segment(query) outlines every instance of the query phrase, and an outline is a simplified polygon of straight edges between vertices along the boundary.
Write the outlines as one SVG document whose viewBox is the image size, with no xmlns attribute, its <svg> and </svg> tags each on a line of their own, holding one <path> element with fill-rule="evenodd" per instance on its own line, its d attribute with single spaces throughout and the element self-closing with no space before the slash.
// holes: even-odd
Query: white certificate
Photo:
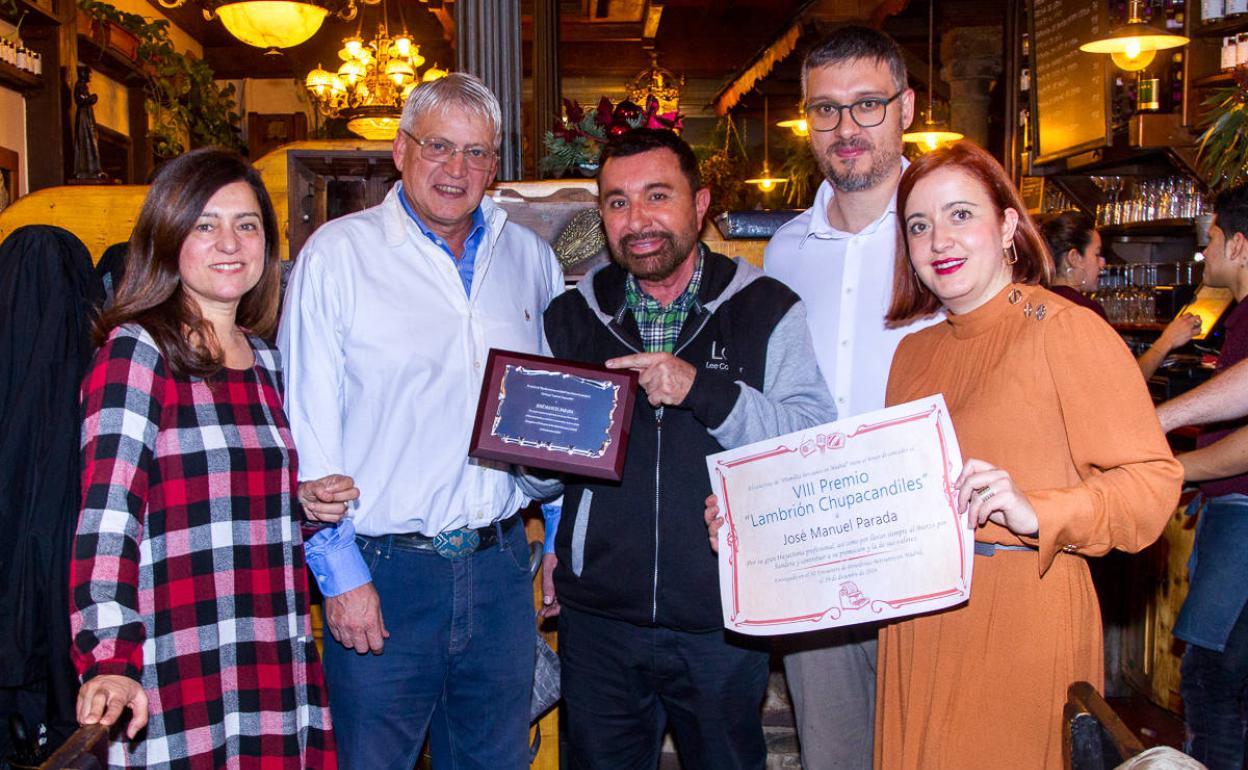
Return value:
<svg viewBox="0 0 1248 770">
<path fill-rule="evenodd" d="M 706 462 L 725 522 L 719 533 L 719 574 L 725 628 L 745 634 L 772 635 L 815 630 L 923 613 L 958 604 L 969 599 L 975 535 L 958 512 L 954 483 L 962 468 L 961 455 L 943 396 L 937 395 L 711 455 Z"/>
</svg>

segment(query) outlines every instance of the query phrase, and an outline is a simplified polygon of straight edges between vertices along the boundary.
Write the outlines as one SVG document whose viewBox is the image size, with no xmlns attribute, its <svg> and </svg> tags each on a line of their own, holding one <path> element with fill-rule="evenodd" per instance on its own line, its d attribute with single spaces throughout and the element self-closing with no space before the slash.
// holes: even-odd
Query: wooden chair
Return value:
<svg viewBox="0 0 1248 770">
<path fill-rule="evenodd" d="M 1095 688 L 1087 682 L 1079 681 L 1070 685 L 1063 713 L 1063 761 L 1065 770 L 1110 770 L 1130 758 L 1144 751 L 1145 747 L 1123 722 Z"/>
<path fill-rule="evenodd" d="M 80 727 L 59 749 L 40 766 L 38 770 L 105 770 L 108 766 L 107 758 L 109 738 L 108 729 L 97 724 Z"/>
</svg>

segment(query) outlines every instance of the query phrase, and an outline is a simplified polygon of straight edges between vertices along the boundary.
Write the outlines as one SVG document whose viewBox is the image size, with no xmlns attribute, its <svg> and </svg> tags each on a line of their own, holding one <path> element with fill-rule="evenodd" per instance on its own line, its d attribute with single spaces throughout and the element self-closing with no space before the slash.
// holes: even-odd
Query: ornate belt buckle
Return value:
<svg viewBox="0 0 1248 770">
<path fill-rule="evenodd" d="M 476 551 L 480 544 L 480 537 L 477 531 L 471 528 L 461 528 L 440 533 L 432 539 L 433 547 L 440 556 L 453 560 Z"/>
</svg>

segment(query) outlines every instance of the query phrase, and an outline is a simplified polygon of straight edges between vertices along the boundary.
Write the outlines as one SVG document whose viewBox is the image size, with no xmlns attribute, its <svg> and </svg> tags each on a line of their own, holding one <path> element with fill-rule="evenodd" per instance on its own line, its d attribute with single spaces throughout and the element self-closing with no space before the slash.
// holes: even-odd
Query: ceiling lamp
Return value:
<svg viewBox="0 0 1248 770">
<path fill-rule="evenodd" d="M 418 70 L 426 61 L 406 29 L 392 38 L 389 32 L 386 0 L 382 0 L 377 26 L 370 39 L 358 34 L 345 40 L 338 56 L 342 63 L 335 73 L 325 70 L 319 65 L 306 76 L 305 85 L 320 113 L 330 118 L 346 118 L 348 130 L 366 139 L 390 140 L 394 138 L 398 130 L 403 104 L 417 84 L 445 76 L 446 71 L 433 66 L 420 75 Z"/>
<path fill-rule="evenodd" d="M 1108 53 L 1116 66 L 1125 71 L 1141 71 L 1153 61 L 1156 51 L 1185 46 L 1190 42 L 1189 38 L 1159 30 L 1142 22 L 1139 0 L 1130 0 L 1128 24 L 1112 29 L 1106 37 L 1079 46 L 1081 51 L 1092 53 Z"/>
<path fill-rule="evenodd" d="M 363 106 L 350 111 L 345 117 L 349 117 L 346 128 L 354 134 L 368 140 L 393 140 L 397 134 L 400 123 L 401 113 L 384 106 Z"/>
<path fill-rule="evenodd" d="M 928 51 L 928 70 L 927 87 L 928 103 L 922 130 L 903 133 L 903 142 L 918 144 L 923 152 L 934 150 L 942 144 L 963 139 L 964 135 L 946 128 L 934 119 L 933 104 L 934 79 L 933 72 L 934 40 L 934 0 L 929 0 L 928 24 L 929 28 Z"/>
<path fill-rule="evenodd" d="M 279 48 L 289 48 L 305 42 L 319 30 L 328 13 L 328 9 L 308 0 L 202 0 L 204 18 L 209 21 L 218 17 L 229 33 L 242 42 L 274 52 Z M 348 0 L 336 15 L 346 20 L 353 19 L 358 11 L 357 0 Z M 183 7 L 188 0 L 155 0 L 161 7 L 171 9 Z M 363 2 L 371 2 L 375 0 L 359 0 Z"/>
<path fill-rule="evenodd" d="M 237 39 L 252 46 L 269 49 L 293 47 L 306 41 L 318 31 L 327 14 L 327 9 L 310 3 L 293 0 L 246 0 L 219 6 L 215 12 L 227 30 Z"/>
<path fill-rule="evenodd" d="M 772 177 L 769 165 L 768 130 L 769 119 L 768 112 L 768 98 L 764 96 L 764 160 L 761 177 L 745 180 L 746 184 L 756 185 L 764 193 L 769 193 L 779 185 L 786 183 L 789 179 L 781 177 Z"/>
<path fill-rule="evenodd" d="M 661 115 L 678 113 L 680 101 L 684 86 L 683 75 L 678 79 L 674 73 L 658 65 L 656 52 L 650 51 L 651 63 L 649 67 L 636 75 L 627 85 L 628 100 L 644 109 L 650 96 L 654 97 L 658 103 L 657 114 Z"/>
<path fill-rule="evenodd" d="M 790 129 L 797 137 L 805 137 L 809 135 L 809 127 L 806 118 L 798 118 L 776 122 L 777 127 Z"/>
</svg>

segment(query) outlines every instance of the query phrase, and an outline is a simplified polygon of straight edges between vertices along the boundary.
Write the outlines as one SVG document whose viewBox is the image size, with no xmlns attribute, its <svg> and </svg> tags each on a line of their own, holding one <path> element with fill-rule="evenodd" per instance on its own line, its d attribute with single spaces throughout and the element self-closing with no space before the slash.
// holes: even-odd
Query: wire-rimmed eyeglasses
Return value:
<svg viewBox="0 0 1248 770">
<path fill-rule="evenodd" d="M 489 148 L 478 145 L 471 145 L 464 147 L 459 147 L 453 143 L 438 137 L 419 139 L 405 129 L 399 129 L 420 148 L 421 157 L 431 162 L 442 163 L 450 162 L 456 154 L 462 154 L 468 167 L 475 170 L 490 170 L 498 152 Z"/>
</svg>

